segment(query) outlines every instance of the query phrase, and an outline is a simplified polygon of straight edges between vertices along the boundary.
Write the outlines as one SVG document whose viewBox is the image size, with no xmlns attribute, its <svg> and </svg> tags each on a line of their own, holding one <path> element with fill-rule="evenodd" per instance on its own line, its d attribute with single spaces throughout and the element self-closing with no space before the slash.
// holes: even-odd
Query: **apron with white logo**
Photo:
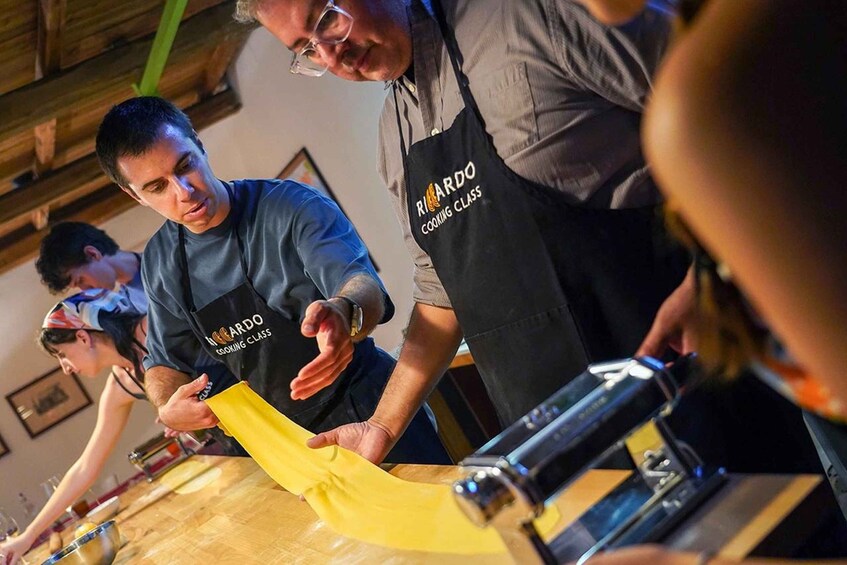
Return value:
<svg viewBox="0 0 847 565">
<path fill-rule="evenodd" d="M 436 0 L 432 5 L 443 34 L 465 106 L 448 130 L 406 147 L 398 108 L 397 119 L 403 153 L 411 231 L 420 247 L 427 252 L 450 299 L 484 383 L 504 425 L 517 420 L 584 370 L 588 363 L 632 355 L 647 332 L 660 304 L 682 280 L 689 262 L 687 254 L 666 235 L 658 207 L 618 210 L 581 208 L 569 204 L 559 190 L 526 180 L 508 168 L 497 153 L 460 67 L 461 53 Z"/>
<path fill-rule="evenodd" d="M 299 323 L 289 319 L 271 308 L 254 288 L 244 256 L 243 244 L 237 232 L 240 217 L 231 190 L 227 187 L 232 207 L 233 219 L 232 232 L 238 242 L 240 265 L 246 281 L 198 310 L 194 305 L 185 244 L 184 227 L 178 226 L 182 284 L 185 303 L 189 306 L 191 315 L 189 322 L 197 338 L 212 357 L 221 361 L 240 379 L 247 380 L 252 388 L 278 410 L 302 426 L 315 431 L 339 405 L 352 380 L 350 373 L 357 373 L 355 361 L 340 375 L 334 384 L 304 400 L 291 400 L 290 395 L 290 383 L 297 375 L 300 369 L 319 355 L 316 339 L 302 336 Z M 375 349 L 372 340 L 366 340 L 360 346 Z"/>
</svg>

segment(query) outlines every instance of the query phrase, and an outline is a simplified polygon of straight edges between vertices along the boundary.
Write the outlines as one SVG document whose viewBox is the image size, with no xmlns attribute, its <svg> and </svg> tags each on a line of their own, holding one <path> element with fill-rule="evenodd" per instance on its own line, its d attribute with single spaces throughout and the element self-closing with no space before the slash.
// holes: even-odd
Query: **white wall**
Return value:
<svg viewBox="0 0 847 565">
<path fill-rule="evenodd" d="M 312 79 L 288 74 L 289 53 L 264 30 L 253 32 L 236 64 L 233 75 L 244 106 L 239 113 L 200 133 L 209 154 L 213 168 L 220 178 L 275 177 L 300 148 L 306 145 L 342 206 L 353 221 L 381 269 L 380 273 L 398 309 L 393 321 L 374 332 L 379 345 L 389 350 L 398 345 L 411 308 L 411 267 L 388 196 L 376 172 L 377 120 L 385 93 L 382 84 L 353 84 L 331 77 Z M 20 519 L 22 512 L 16 501 L 18 491 L 24 492 L 37 506 L 44 502 L 38 484 L 52 474 L 62 474 L 81 452 L 96 420 L 96 408 L 89 407 L 35 439 L 30 439 L 6 401 L 0 401 L 0 434 L 12 451 L 0 460 L 0 505 Z M 55 362 L 40 351 L 33 341 L 44 314 L 56 300 L 41 286 L 32 262 L 0 275 L 0 362 L 0 395 L 4 396 L 55 366 Z M 143 403 L 136 404 L 129 426 L 111 459 L 103 476 L 115 473 L 122 480 L 135 472 L 126 459 L 127 452 L 157 432 L 152 407 Z M 148 209 L 136 207 L 101 226 L 123 247 L 141 250 L 162 220 Z M 104 383 L 103 377 L 84 380 L 91 397 L 97 399 Z"/>
</svg>

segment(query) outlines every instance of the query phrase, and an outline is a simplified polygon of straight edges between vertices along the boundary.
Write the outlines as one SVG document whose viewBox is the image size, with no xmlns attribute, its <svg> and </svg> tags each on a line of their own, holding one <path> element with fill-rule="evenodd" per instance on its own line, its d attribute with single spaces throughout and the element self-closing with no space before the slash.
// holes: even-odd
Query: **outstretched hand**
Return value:
<svg viewBox="0 0 847 565">
<path fill-rule="evenodd" d="M 291 382 L 291 398 L 297 400 L 306 399 L 333 383 L 352 360 L 354 350 L 350 332 L 350 323 L 346 315 L 336 303 L 324 299 L 310 303 L 301 326 L 301 333 L 306 337 L 316 337 L 320 353 L 316 358 L 300 370 L 297 377 Z"/>
<path fill-rule="evenodd" d="M 319 434 L 308 440 L 307 446 L 314 449 L 335 445 L 348 449 L 357 453 L 374 464 L 378 464 L 382 462 L 396 441 L 385 428 L 371 421 L 347 424 Z"/>
</svg>

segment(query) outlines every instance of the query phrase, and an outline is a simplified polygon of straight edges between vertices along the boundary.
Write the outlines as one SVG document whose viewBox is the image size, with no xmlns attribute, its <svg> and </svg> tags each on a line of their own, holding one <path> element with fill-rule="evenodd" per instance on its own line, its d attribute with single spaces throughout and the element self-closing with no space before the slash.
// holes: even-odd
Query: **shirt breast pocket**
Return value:
<svg viewBox="0 0 847 565">
<path fill-rule="evenodd" d="M 474 94 L 486 125 L 486 129 L 493 138 L 498 152 L 504 159 L 510 157 L 533 143 L 537 142 L 539 138 L 535 108 L 525 62 L 520 62 L 499 70 L 481 79 L 478 88 L 473 88 Z"/>
</svg>

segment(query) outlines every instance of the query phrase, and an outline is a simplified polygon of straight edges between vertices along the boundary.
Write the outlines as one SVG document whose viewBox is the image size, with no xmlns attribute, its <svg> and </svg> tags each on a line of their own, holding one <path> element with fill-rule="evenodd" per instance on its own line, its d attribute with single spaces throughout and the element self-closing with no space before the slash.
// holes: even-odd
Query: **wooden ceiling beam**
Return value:
<svg viewBox="0 0 847 565">
<path fill-rule="evenodd" d="M 44 77 L 56 74 L 60 68 L 62 39 L 66 21 L 66 0 L 38 0 L 37 45 L 35 67 L 35 77 L 37 81 Z M 52 168 L 56 144 L 56 119 L 54 118 L 34 126 L 35 154 L 35 161 L 33 165 L 35 176 L 40 177 Z M 33 225 L 39 230 L 46 225 L 49 208 L 44 207 L 32 215 Z"/>
<path fill-rule="evenodd" d="M 71 193 L 82 194 L 89 193 L 110 183 L 100 167 L 95 154 L 91 154 L 61 168 L 54 170 L 26 186 L 0 196 L 0 225 L 15 221 L 23 217 L 29 218 L 33 213 L 66 197 Z M 234 90 L 230 88 L 185 110 L 195 127 L 200 130 L 236 112 L 240 107 L 240 101 Z"/>
<path fill-rule="evenodd" d="M 74 18 L 68 25 L 65 36 L 65 45 L 62 51 L 62 67 L 68 68 L 100 54 L 119 44 L 131 43 L 155 31 L 161 19 L 163 0 L 136 0 L 132 2 L 99 1 L 89 0 L 82 2 L 78 0 L 73 5 Z M 213 6 L 220 4 L 224 0 L 190 0 L 184 14 L 184 21 Z"/>
<path fill-rule="evenodd" d="M 107 186 L 81 200 L 77 201 L 53 214 L 51 220 L 55 223 L 61 221 L 76 221 L 89 223 L 95 225 L 100 224 L 128 210 L 137 204 L 134 200 L 115 187 Z M 41 241 L 46 234 L 44 230 L 40 231 L 33 227 L 28 225 L 0 239 L 0 274 L 1 274 L 34 258 L 39 252 Z"/>
<path fill-rule="evenodd" d="M 54 224 L 61 221 L 78 221 L 98 225 L 132 208 L 137 203 L 103 176 L 104 186 L 81 198 L 51 213 L 49 223 Z M 39 231 L 30 225 L 25 225 L 0 238 L 0 274 L 5 272 L 34 258 L 38 253 L 41 241 L 46 234 L 43 230 Z M 185 110 L 197 129 L 201 130 L 218 121 L 235 113 L 241 107 L 239 98 L 231 88 Z M 4 198 L 0 198 L 0 211 L 4 206 Z M 53 175 L 61 173 L 59 169 Z M 37 213 L 37 208 L 32 211 Z"/>
<path fill-rule="evenodd" d="M 34 171 L 36 176 L 40 177 L 53 168 L 53 163 L 55 155 L 56 143 L 56 120 L 54 119 L 38 125 L 34 128 L 35 148 L 35 156 Z"/>
<path fill-rule="evenodd" d="M 66 22 L 66 0 L 38 0 L 38 25 L 36 71 L 36 80 L 54 74 L 60 69 L 61 61 L 61 45 Z"/>
<path fill-rule="evenodd" d="M 80 101 L 102 95 L 104 91 L 123 84 L 130 84 L 136 81 L 145 64 L 153 41 L 152 37 L 119 47 L 58 74 L 41 80 L 0 96 L 0 139 L 57 118 Z M 236 0 L 230 0 L 201 12 L 184 22 L 171 50 L 174 56 L 200 52 L 209 46 L 225 42 L 232 36 L 244 37 L 250 28 L 231 19 Z"/>
<path fill-rule="evenodd" d="M 230 62 L 235 61 L 238 53 L 244 45 L 244 41 L 238 38 L 233 38 L 217 45 L 214 50 L 207 65 L 204 75 L 202 84 L 200 86 L 200 95 L 204 97 L 210 95 L 215 92 L 224 80 L 227 69 L 228 70 Z"/>
</svg>

